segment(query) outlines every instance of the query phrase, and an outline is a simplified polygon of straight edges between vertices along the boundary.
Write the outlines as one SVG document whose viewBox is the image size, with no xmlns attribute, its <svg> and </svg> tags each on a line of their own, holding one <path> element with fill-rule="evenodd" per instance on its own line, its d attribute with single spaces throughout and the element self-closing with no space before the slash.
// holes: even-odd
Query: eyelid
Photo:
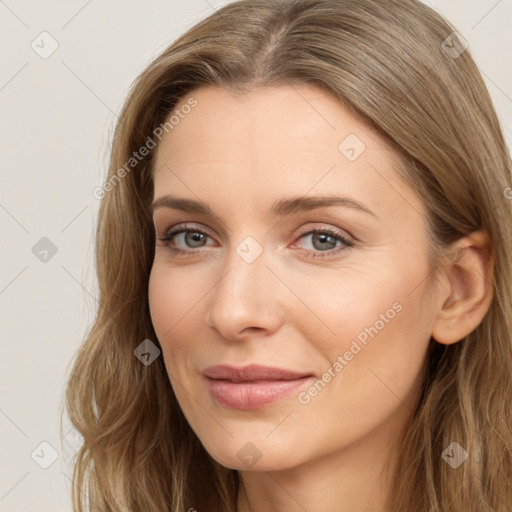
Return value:
<svg viewBox="0 0 512 512">
<path fill-rule="evenodd" d="M 309 234 L 315 231 L 328 232 L 334 236 L 343 238 L 348 241 L 355 242 L 356 238 L 346 230 L 336 227 L 331 226 L 327 226 L 323 223 L 315 223 L 308 223 L 314 226 L 309 226 L 305 228 L 302 228 L 297 236 L 299 238 L 307 234 Z"/>
<path fill-rule="evenodd" d="M 333 235 L 347 238 L 346 234 L 351 241 L 355 241 L 358 239 L 347 231 L 337 227 L 331 227 L 323 225 L 319 222 L 316 223 L 312 222 L 311 224 L 316 224 L 318 225 L 301 228 L 300 233 L 295 236 L 299 238 L 315 230 L 320 231 L 330 231 Z M 175 232 L 180 229 L 193 231 L 196 230 L 212 238 L 214 238 L 205 229 L 194 224 L 183 222 L 169 227 L 164 230 L 162 238 L 166 236 L 171 231 Z"/>
<path fill-rule="evenodd" d="M 166 241 L 166 238 L 172 238 L 168 235 L 170 234 L 174 237 L 181 233 L 189 231 L 194 232 L 198 232 L 203 234 L 211 238 L 213 238 L 206 230 L 201 227 L 186 223 L 179 223 L 168 228 L 164 230 L 164 233 L 162 237 L 157 237 L 158 240 L 162 241 Z"/>
</svg>

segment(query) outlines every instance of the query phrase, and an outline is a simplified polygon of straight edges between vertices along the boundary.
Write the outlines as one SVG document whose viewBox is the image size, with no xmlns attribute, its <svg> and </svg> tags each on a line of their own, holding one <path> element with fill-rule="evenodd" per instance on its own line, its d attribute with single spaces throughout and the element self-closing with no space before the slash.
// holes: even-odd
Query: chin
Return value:
<svg viewBox="0 0 512 512">
<path fill-rule="evenodd" d="M 300 464 L 300 460 L 294 461 L 293 455 L 297 456 L 296 450 L 287 449 L 280 444 L 280 449 L 276 449 L 265 444 L 263 440 L 247 441 L 232 440 L 231 444 L 221 447 L 217 444 L 212 450 L 207 449 L 211 457 L 224 467 L 241 471 L 277 471 L 287 469 L 296 465 Z"/>
</svg>

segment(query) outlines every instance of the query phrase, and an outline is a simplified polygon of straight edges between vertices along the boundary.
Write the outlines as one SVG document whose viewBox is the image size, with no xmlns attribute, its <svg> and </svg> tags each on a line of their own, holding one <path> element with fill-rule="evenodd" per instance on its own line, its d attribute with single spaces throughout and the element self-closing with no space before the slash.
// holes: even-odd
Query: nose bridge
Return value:
<svg viewBox="0 0 512 512">
<path fill-rule="evenodd" d="M 237 339 L 248 328 L 255 328 L 272 331 L 278 328 L 281 321 L 281 312 L 277 298 L 275 277 L 267 266 L 269 262 L 268 255 L 261 244 L 253 236 L 247 236 L 237 245 L 232 247 L 225 263 L 223 276 L 212 291 L 206 321 L 208 325 L 215 328 L 225 337 L 231 339 Z"/>
</svg>

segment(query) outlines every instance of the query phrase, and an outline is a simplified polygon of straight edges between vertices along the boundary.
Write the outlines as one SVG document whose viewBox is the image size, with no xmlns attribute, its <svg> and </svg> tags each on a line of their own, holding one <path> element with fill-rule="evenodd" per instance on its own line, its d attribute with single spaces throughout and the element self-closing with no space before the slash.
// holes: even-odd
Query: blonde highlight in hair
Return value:
<svg viewBox="0 0 512 512">
<path fill-rule="evenodd" d="M 390 493 L 393 510 L 427 512 L 492 512 L 509 510 L 512 503 L 512 407 L 508 397 L 512 396 L 512 231 L 510 227 L 512 203 L 503 193 L 512 183 L 511 160 L 492 101 L 468 49 L 455 58 L 444 51 L 442 44 L 456 29 L 429 7 L 415 0 L 240 0 L 227 5 L 191 28 L 160 55 L 136 78 L 123 108 L 114 134 L 109 173 L 110 179 L 166 120 L 172 110 L 199 87 L 219 86 L 242 95 L 256 88 L 307 83 L 323 88 L 377 130 L 401 155 L 397 173 L 421 195 L 429 213 L 432 270 L 434 276 L 450 243 L 483 228 L 492 239 L 494 256 L 493 301 L 482 323 L 462 341 L 445 347 L 432 340 L 421 398 L 397 448 L 398 464 Z M 239 473 L 218 464 L 206 451 L 187 422 L 174 395 L 162 358 L 145 367 L 134 355 L 135 348 L 146 338 L 158 344 L 149 313 L 147 286 L 153 258 L 155 235 L 148 209 L 153 197 L 153 151 L 106 193 L 100 205 L 96 244 L 96 265 L 99 287 L 99 308 L 93 324 L 77 354 L 66 389 L 66 406 L 69 418 L 84 439 L 73 468 L 73 511 L 182 511 L 235 512 Z M 470 453 L 466 462 L 455 471 L 440 458 L 444 449 L 455 440 Z"/>
</svg>

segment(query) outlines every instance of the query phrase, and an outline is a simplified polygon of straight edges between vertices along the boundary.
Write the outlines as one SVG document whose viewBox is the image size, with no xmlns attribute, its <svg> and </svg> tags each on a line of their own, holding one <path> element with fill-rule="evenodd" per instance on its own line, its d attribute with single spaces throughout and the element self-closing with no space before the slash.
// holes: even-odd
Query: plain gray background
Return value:
<svg viewBox="0 0 512 512">
<path fill-rule="evenodd" d="M 94 188 L 102 185 L 107 169 L 111 137 L 116 119 L 130 84 L 151 60 L 181 33 L 228 1 L 200 0 L 151 0 L 146 2 L 81 0 L 47 2 L 0 0 L 0 148 L 0 224 L 2 231 L 0 278 L 0 303 L 2 335 L 0 366 L 0 512 L 71 511 L 71 458 L 79 439 L 68 423 L 64 423 L 64 454 L 59 434 L 59 418 L 66 376 L 75 353 L 94 317 L 96 289 L 93 260 L 93 238 L 99 201 L 91 195 Z M 438 0 L 426 2 L 449 19 L 466 39 L 486 82 L 503 125 L 508 143 L 512 148 L 512 0 Z"/>
</svg>

